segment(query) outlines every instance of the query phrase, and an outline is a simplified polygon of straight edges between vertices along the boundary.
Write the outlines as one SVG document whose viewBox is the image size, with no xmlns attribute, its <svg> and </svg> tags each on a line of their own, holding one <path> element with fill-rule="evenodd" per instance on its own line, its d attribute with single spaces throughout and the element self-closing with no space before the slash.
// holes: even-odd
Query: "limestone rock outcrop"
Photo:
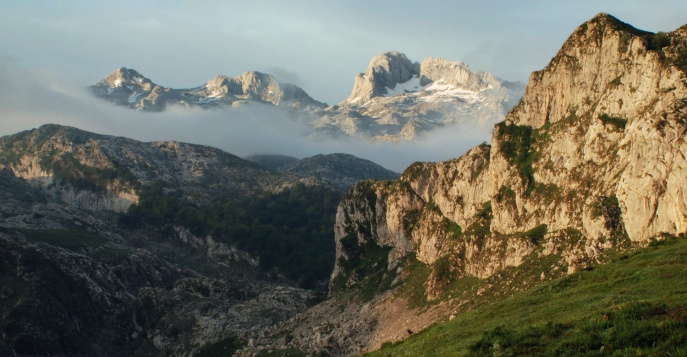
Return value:
<svg viewBox="0 0 687 357">
<path fill-rule="evenodd" d="M 419 63 L 410 61 L 404 54 L 394 51 L 382 54 L 374 57 L 371 61 L 366 72 L 356 75 L 353 89 L 351 95 L 341 104 L 363 104 L 375 97 L 382 96 L 388 94 L 389 89 L 395 88 L 397 84 L 404 83 L 419 75 L 420 69 Z"/>
<path fill-rule="evenodd" d="M 507 111 L 515 105 L 522 95 L 524 87 L 521 83 L 504 81 L 489 73 L 472 69 L 462 62 L 429 57 L 420 64 L 411 62 L 406 56 L 397 52 L 388 52 L 373 58 L 366 72 L 358 75 L 351 95 L 338 106 L 328 108 L 317 118 L 310 123 L 316 130 L 315 136 L 332 136 L 339 132 L 375 141 L 389 141 L 394 142 L 414 140 L 433 130 L 460 130 L 486 133 L 493 124 L 503 120 Z"/>
<path fill-rule="evenodd" d="M 465 277 L 516 285 L 513 289 L 527 289 L 530 282 L 568 274 L 603 263 L 610 255 L 666 237 L 687 234 L 687 158 L 687 25 L 668 33 L 652 33 L 638 30 L 607 14 L 600 14 L 578 27 L 546 68 L 532 74 L 523 98 L 495 128 L 490 143 L 477 146 L 458 159 L 437 163 L 415 163 L 406 169 L 400 180 L 385 183 L 363 182 L 353 187 L 339 205 L 336 224 L 337 258 L 330 286 L 331 302 L 318 307 L 329 314 L 318 325 L 340 333 L 345 326 L 374 322 L 374 330 L 366 330 L 364 336 L 348 335 L 344 341 L 337 341 L 334 335 L 320 333 L 316 341 L 301 333 L 297 325 L 285 323 L 297 336 L 285 346 L 297 346 L 309 351 L 333 351 L 341 355 L 359 353 L 380 347 L 382 342 L 407 338 L 406 329 L 419 328 L 448 317 L 440 307 L 460 302 L 442 294 L 452 282 Z M 403 297 L 410 269 L 429 271 L 421 286 L 425 299 L 447 298 L 433 309 L 413 309 Z M 366 317 L 358 317 L 355 309 L 336 303 L 336 296 L 350 296 L 348 291 L 377 294 L 365 302 Z M 509 272 L 520 279 L 498 280 Z M 387 314 L 404 316 L 404 320 L 392 320 Z"/>
<path fill-rule="evenodd" d="M 627 243 L 643 242 L 663 234 L 677 235 L 687 232 L 687 203 L 684 192 L 687 163 L 684 157 L 687 122 L 687 86 L 685 66 L 687 39 L 684 29 L 665 34 L 655 34 L 637 30 L 606 14 L 600 14 L 576 29 L 547 67 L 532 74 L 523 99 L 495 129 L 491 144 L 477 147 L 458 159 L 437 164 L 417 163 L 408 168 L 401 179 L 425 205 L 412 233 L 401 237 L 387 233 L 390 222 L 385 217 L 407 216 L 411 211 L 376 205 L 376 218 L 360 215 L 362 207 L 343 201 L 340 216 L 350 218 L 337 233 L 338 242 L 351 234 L 349 228 L 369 223 L 371 234 L 357 240 L 371 239 L 395 252 L 412 252 L 424 263 L 430 264 L 452 251 L 461 251 L 464 273 L 484 278 L 506 265 L 516 264 L 535 250 L 537 244 L 516 241 L 532 236 L 532 231 L 542 231 L 535 243 L 546 246 L 546 238 L 575 236 L 581 239 L 584 249 L 575 261 L 597 262 L 603 250 Z M 480 246 L 451 242 L 435 229 L 441 220 L 460 227 L 462 236 L 483 238 Z M 482 256 L 493 240 L 504 240 L 503 253 L 494 263 L 486 263 Z M 374 194 L 379 200 L 389 195 L 401 201 L 405 195 L 383 191 Z M 398 254 L 390 254 L 389 265 L 398 260 Z M 580 267 L 569 263 L 568 270 L 573 271 Z"/>
</svg>

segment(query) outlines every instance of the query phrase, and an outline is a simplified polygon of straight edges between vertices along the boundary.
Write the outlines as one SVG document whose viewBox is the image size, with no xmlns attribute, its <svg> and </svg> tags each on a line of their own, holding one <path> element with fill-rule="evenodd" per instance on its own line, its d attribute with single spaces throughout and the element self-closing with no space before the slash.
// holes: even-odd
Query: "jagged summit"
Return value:
<svg viewBox="0 0 687 357">
<path fill-rule="evenodd" d="M 351 96 L 336 107 L 328 110 L 318 119 L 311 123 L 321 133 L 334 136 L 339 130 L 350 136 L 357 136 L 376 141 L 396 141 L 412 140 L 426 132 L 441 127 L 481 128 L 486 132 L 496 123 L 503 120 L 507 111 L 516 104 L 525 87 L 521 83 L 504 81 L 487 72 L 472 69 L 462 62 L 429 57 L 420 64 L 413 62 L 400 52 L 388 52 L 373 58 L 366 72 L 358 75 Z"/>
<path fill-rule="evenodd" d="M 667 107 L 676 97 L 659 95 L 662 87 L 666 93 L 675 93 L 674 88 L 665 83 L 676 82 L 679 88 L 684 84 L 676 79 L 682 74 L 687 73 L 687 32 L 680 29 L 666 33 L 654 33 L 640 30 L 610 15 L 601 13 L 577 27 L 545 68 L 532 73 L 522 102 L 508 114 L 507 119 L 509 123 L 539 127 L 547 123 L 554 123 L 568 117 L 573 113 L 577 116 L 597 116 L 603 113 L 622 116 L 649 112 L 641 109 L 657 106 Z M 603 105 L 598 106 L 597 99 L 603 99 Z M 656 98 L 658 103 L 651 104 L 651 98 Z M 594 76 L 588 68 L 594 68 Z M 609 96 L 615 101 L 608 101 Z"/>
<path fill-rule="evenodd" d="M 406 82 L 410 80 L 415 76 L 419 75 L 420 69 L 419 63 L 410 61 L 405 54 L 394 51 L 384 53 L 374 57 L 371 61 L 366 72 L 356 75 L 355 82 L 351 95 L 341 104 L 362 104 L 375 97 L 386 95 L 390 89 L 394 89 L 397 84 Z"/>
<path fill-rule="evenodd" d="M 491 74 L 473 69 L 462 62 L 429 57 L 422 64 L 412 61 L 403 53 L 393 51 L 374 56 L 365 72 L 358 75 L 350 97 L 341 103 L 330 107 L 314 99 L 298 86 L 279 82 L 269 74 L 253 71 L 246 72 L 236 77 L 216 76 L 200 86 L 189 89 L 172 89 L 158 85 L 135 70 L 122 67 L 90 88 L 95 95 L 116 104 L 142 111 L 162 111 L 171 105 L 206 108 L 226 106 L 236 106 L 248 103 L 260 103 L 274 106 L 290 117 L 312 128 L 309 138 L 326 139 L 349 136 L 365 140 L 395 142 L 413 140 L 426 132 L 445 127 L 482 128 L 485 133 L 497 122 L 502 121 L 506 113 L 521 97 L 524 87 L 521 83 L 502 81 Z"/>
<path fill-rule="evenodd" d="M 280 83 L 271 75 L 254 71 L 248 71 L 237 77 L 219 76 L 212 78 L 204 85 L 190 89 L 177 89 L 167 88 L 157 85 L 135 70 L 122 67 L 109 76 L 90 87 L 93 93 L 98 97 L 135 109 L 145 111 L 162 111 L 169 105 L 194 106 L 205 108 L 221 105 L 238 105 L 250 102 L 256 102 L 288 107 L 303 108 L 311 107 L 320 108 L 326 105 L 313 99 L 302 89 L 292 84 Z"/>
<path fill-rule="evenodd" d="M 121 67 L 115 71 L 104 79 L 98 82 L 98 84 L 106 85 L 111 88 L 120 87 L 124 85 L 140 85 L 144 87 L 149 89 L 155 86 L 155 85 L 152 81 L 141 74 L 137 71 L 133 69 L 129 69 L 125 67 Z"/>
<path fill-rule="evenodd" d="M 459 96 L 468 92 L 477 92 L 488 89 L 500 89 L 506 82 L 499 79 L 490 73 L 472 69 L 462 61 L 448 61 L 442 58 L 427 57 L 422 63 L 412 62 L 403 54 L 395 51 L 381 54 L 373 58 L 366 72 L 357 74 L 354 87 L 350 96 L 341 105 L 352 105 L 363 106 L 374 98 L 392 96 L 424 91 L 428 93 L 446 91 L 443 96 Z"/>
<path fill-rule="evenodd" d="M 646 31 L 640 30 L 636 28 L 630 24 L 624 22 L 610 14 L 602 12 L 600 12 L 592 18 L 579 26 L 583 27 L 587 24 L 596 22 L 597 23 L 601 23 L 609 25 L 618 30 L 632 30 L 640 32 L 649 33 Z"/>
</svg>

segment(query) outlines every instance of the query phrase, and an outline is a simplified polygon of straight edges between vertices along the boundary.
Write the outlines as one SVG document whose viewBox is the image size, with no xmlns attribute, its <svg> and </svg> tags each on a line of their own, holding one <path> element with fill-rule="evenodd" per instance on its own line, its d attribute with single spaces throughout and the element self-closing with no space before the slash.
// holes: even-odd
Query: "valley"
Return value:
<svg viewBox="0 0 687 357">
<path fill-rule="evenodd" d="M 357 75 L 351 96 L 333 107 L 317 101 L 297 86 L 280 83 L 271 75 L 249 71 L 236 78 L 220 76 L 190 90 L 161 87 L 134 70 L 122 68 L 89 88 L 96 97 L 133 110 L 163 112 L 179 106 L 221 111 L 245 105 L 267 105 L 308 126 L 310 140 L 327 140 L 342 136 L 373 142 L 409 142 L 435 130 L 493 127 L 492 138 L 451 161 L 414 163 L 398 174 L 370 161 L 340 152 L 300 158 L 279 154 L 257 154 L 242 158 L 213 147 L 174 141 L 143 142 L 52 123 L 0 138 L 0 355 L 293 356 L 368 356 L 626 355 L 681 355 L 686 353 L 687 180 L 687 25 L 667 33 L 642 31 L 602 12 L 577 27 L 544 69 L 532 73 L 526 87 L 468 67 L 463 63 L 429 57 L 420 64 L 395 51 L 374 57 L 365 73 Z"/>
</svg>

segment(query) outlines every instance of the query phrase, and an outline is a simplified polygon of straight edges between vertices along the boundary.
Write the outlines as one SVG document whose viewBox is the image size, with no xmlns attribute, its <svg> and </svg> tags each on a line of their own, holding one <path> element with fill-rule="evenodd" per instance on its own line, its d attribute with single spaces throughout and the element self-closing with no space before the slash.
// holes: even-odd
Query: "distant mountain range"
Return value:
<svg viewBox="0 0 687 357">
<path fill-rule="evenodd" d="M 251 71 L 234 78 L 223 76 L 215 77 L 203 85 L 189 89 L 176 89 L 161 87 L 135 70 L 122 67 L 89 88 L 94 95 L 116 104 L 143 111 L 163 111 L 170 106 L 213 108 L 257 103 L 273 106 L 285 111 L 288 116 L 311 127 L 310 138 L 355 137 L 366 140 L 396 142 L 414 139 L 426 132 L 443 128 L 460 128 L 470 130 L 476 128 L 489 128 L 504 118 L 507 111 L 515 105 L 524 92 L 524 85 L 519 82 L 510 82 L 499 79 L 489 73 L 471 69 L 464 63 L 428 58 L 421 63 L 412 62 L 403 53 L 389 52 L 373 58 L 366 72 L 357 75 L 351 95 L 339 104 L 330 106 L 314 99 L 298 86 L 279 82 L 269 74 Z"/>
<path fill-rule="evenodd" d="M 324 103 L 317 102 L 300 88 L 294 85 L 280 83 L 270 75 L 257 72 L 247 72 L 236 78 L 218 76 L 210 80 L 206 84 L 190 89 L 178 89 L 166 88 L 156 84 L 135 70 L 122 67 L 89 88 L 97 96 L 108 100 L 116 104 L 143 111 L 162 111 L 171 105 L 196 106 L 207 108 L 222 105 L 227 105 L 231 106 L 249 102 L 266 103 L 282 107 L 291 107 L 304 109 L 311 106 L 317 108 L 326 107 Z"/>
</svg>

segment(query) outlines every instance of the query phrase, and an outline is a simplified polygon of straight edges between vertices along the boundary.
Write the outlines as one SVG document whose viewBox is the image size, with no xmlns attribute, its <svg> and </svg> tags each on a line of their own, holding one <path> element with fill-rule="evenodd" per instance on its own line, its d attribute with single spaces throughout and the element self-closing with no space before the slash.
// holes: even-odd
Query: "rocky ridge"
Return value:
<svg viewBox="0 0 687 357">
<path fill-rule="evenodd" d="M 238 200 L 261 191 L 277 191 L 300 182 L 312 184 L 314 180 L 300 180 L 283 176 L 254 163 L 217 149 L 205 146 L 169 141 L 144 143 L 122 137 L 94 134 L 74 128 L 48 124 L 32 130 L 0 138 L 0 169 L 6 169 L 52 196 L 77 207 L 86 209 L 123 211 L 138 200 L 134 187 L 138 184 L 146 185 L 158 181 L 164 182 L 170 190 L 183 189 L 185 196 L 199 202 L 208 202 L 219 194 L 230 200 Z"/>
<path fill-rule="evenodd" d="M 352 137 L 370 141 L 384 141 L 397 142 L 417 139 L 425 132 L 447 128 L 454 130 L 484 130 L 504 118 L 505 114 L 522 95 L 523 87 L 522 83 L 503 81 L 489 73 L 471 69 L 466 64 L 429 57 L 420 64 L 409 60 L 403 53 L 389 52 L 373 58 L 366 72 L 357 75 L 351 96 L 338 105 L 329 106 L 313 99 L 299 87 L 278 82 L 270 75 L 258 72 L 247 72 L 236 78 L 218 76 L 199 87 L 188 89 L 175 89 L 159 86 L 135 70 L 122 67 L 90 88 L 94 95 L 116 104 L 143 111 L 162 111 L 173 105 L 189 107 L 216 108 L 255 103 L 273 106 L 290 118 L 310 127 L 312 131 L 308 136 L 312 139 L 343 138 Z"/>
<path fill-rule="evenodd" d="M 339 190 L 345 192 L 358 182 L 371 179 L 378 180 L 391 180 L 398 179 L 400 175 L 377 164 L 371 161 L 359 158 L 349 154 L 338 153 L 336 154 L 318 155 L 306 158 L 300 160 L 278 155 L 262 155 L 255 158 L 256 162 L 265 162 L 273 169 L 286 175 L 304 178 L 315 178 L 323 180 Z"/>
<path fill-rule="evenodd" d="M 297 86 L 285 83 L 280 83 L 270 75 L 254 71 L 246 72 L 237 77 L 218 76 L 209 80 L 206 84 L 192 89 L 175 89 L 159 86 L 135 70 L 122 67 L 89 88 L 96 97 L 105 99 L 116 104 L 143 111 L 161 111 L 172 105 L 191 107 L 199 106 L 204 108 L 222 105 L 234 106 L 253 102 L 264 103 L 280 107 L 304 110 L 324 107 L 326 104 L 315 101 L 303 90 Z"/>
<path fill-rule="evenodd" d="M 280 342 L 266 338 L 264 343 L 272 348 L 293 347 L 316 353 L 323 350 L 335 355 L 349 355 L 379 348 L 383 342 L 397 341 L 453 313 L 464 301 L 443 295 L 452 282 L 469 277 L 498 282 L 500 289 L 526 289 L 537 282 L 602 264 L 608 255 L 667 236 L 687 234 L 687 205 L 683 194 L 687 167 L 685 160 L 687 124 L 687 25 L 668 33 L 652 33 L 638 30 L 607 14 L 600 14 L 578 27 L 546 68 L 532 74 L 522 101 L 508 113 L 505 121 L 496 125 L 490 145 L 480 145 L 457 159 L 440 163 L 416 163 L 407 169 L 398 182 L 358 183 L 344 198 L 337 211 L 336 227 L 337 259 L 330 287 L 330 300 L 282 325 L 272 333 L 290 331 L 293 340 Z M 428 271 L 421 288 L 425 301 L 440 299 L 432 309 L 411 309 L 403 284 L 409 284 L 420 271 Z M 351 298 L 349 291 L 362 291 L 362 303 L 341 304 Z M 387 316 L 398 309 L 405 318 L 393 320 Z M 364 316 L 356 313 L 363 303 Z"/>
<path fill-rule="evenodd" d="M 506 112 L 516 104 L 524 89 L 522 83 L 502 81 L 489 73 L 471 69 L 464 63 L 429 57 L 420 64 L 411 62 L 406 56 L 397 52 L 389 52 L 373 58 L 366 72 L 357 75 L 351 95 L 338 106 L 327 109 L 321 117 L 313 122 L 313 126 L 322 132 L 335 127 L 350 135 L 378 141 L 396 141 L 411 140 L 425 132 L 444 127 L 465 130 L 485 129 L 502 120 Z"/>
<path fill-rule="evenodd" d="M 255 162 L 270 169 L 277 171 L 282 167 L 288 164 L 299 161 L 300 159 L 291 156 L 274 154 L 256 154 L 254 155 L 250 155 L 244 158 L 246 159 Z"/>
</svg>

